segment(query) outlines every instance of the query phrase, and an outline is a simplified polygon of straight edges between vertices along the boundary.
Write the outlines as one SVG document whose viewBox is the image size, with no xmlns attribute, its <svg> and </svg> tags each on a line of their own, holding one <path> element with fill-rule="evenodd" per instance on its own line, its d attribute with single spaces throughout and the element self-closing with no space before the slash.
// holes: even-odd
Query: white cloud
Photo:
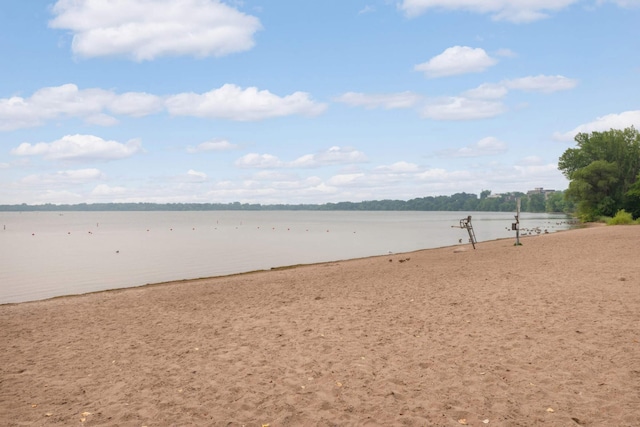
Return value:
<svg viewBox="0 0 640 427">
<path fill-rule="evenodd" d="M 560 141 L 572 141 L 578 133 L 604 132 L 613 129 L 624 129 L 628 127 L 634 126 L 637 128 L 640 123 L 640 110 L 633 110 L 615 114 L 610 114 L 596 118 L 594 121 L 580 125 L 570 131 L 563 133 L 558 132 L 554 133 L 553 138 Z"/>
<path fill-rule="evenodd" d="M 42 142 L 34 144 L 24 142 L 10 152 L 14 155 L 21 156 L 43 156 L 48 159 L 55 160 L 115 160 L 130 157 L 142 151 L 141 141 L 137 139 L 133 139 L 124 144 L 111 140 L 105 140 L 96 136 L 75 134 L 77 135 L 67 135 L 60 139 L 49 143 Z"/>
<path fill-rule="evenodd" d="M 202 94 L 190 93 L 183 93 L 171 96 L 166 101 L 166 106 L 170 114 L 176 116 L 190 116 L 210 118 L 220 118 L 241 121 L 249 121 L 298 114 L 312 116 L 320 114 L 326 109 L 326 105 L 317 103 L 311 100 L 308 94 L 303 92 L 298 92 L 282 97 L 277 96 L 266 90 L 259 91 L 255 86 L 244 89 L 232 84 L 226 84 L 219 88 Z"/>
<path fill-rule="evenodd" d="M 51 28 L 70 30 L 73 35 L 72 51 L 81 57 L 126 56 L 138 61 L 151 60 L 161 56 L 193 55 L 198 57 L 221 56 L 251 49 L 255 43 L 252 36 L 263 27 L 257 18 L 243 13 L 217 0 L 84 0 L 60 0 L 51 8 L 55 17 L 48 23 Z"/>
<path fill-rule="evenodd" d="M 446 98 L 435 99 L 430 102 L 422 109 L 421 114 L 423 117 L 435 120 L 469 120 L 482 119 L 494 117 L 503 113 L 507 110 L 502 103 L 488 100 L 481 100 L 462 97 L 444 97 Z"/>
<path fill-rule="evenodd" d="M 101 125 L 112 125 L 116 123 L 116 119 L 104 113 L 106 111 L 116 114 L 123 114 L 139 117 L 157 112 L 162 109 L 162 101 L 160 97 L 144 93 L 129 92 L 119 95 L 114 92 L 96 88 L 81 90 L 74 84 L 65 84 L 60 86 L 43 88 L 33 93 L 32 97 L 26 98 L 16 96 L 9 98 L 0 98 L 0 130 L 11 130 L 38 126 L 49 120 L 53 120 L 61 118 L 78 117 L 84 118 L 88 122 Z"/>
<path fill-rule="evenodd" d="M 422 98 L 421 96 L 411 92 L 407 91 L 401 93 L 389 94 L 367 94 L 352 92 L 348 92 L 334 99 L 338 102 L 341 102 L 351 106 L 360 106 L 369 109 L 379 108 L 390 109 L 410 108 L 416 105 Z"/>
<path fill-rule="evenodd" d="M 326 105 L 312 101 L 308 93 L 298 92 L 282 97 L 273 94 L 266 90 L 259 91 L 255 86 L 244 89 L 228 83 L 220 88 L 202 94 L 181 93 L 164 98 L 155 95 L 139 92 L 129 92 L 118 94 L 112 91 L 94 88 L 81 90 L 74 84 L 66 84 L 61 86 L 41 88 L 28 98 L 16 96 L 9 98 L 0 98 L 0 130 L 13 130 L 23 128 L 40 126 L 46 121 L 64 118 L 79 117 L 89 123 L 104 126 L 111 126 L 118 123 L 117 119 L 106 113 L 139 117 L 160 112 L 166 109 L 171 115 L 229 119 L 240 121 L 258 120 L 297 114 L 309 116 L 319 115 L 327 109 Z"/>
<path fill-rule="evenodd" d="M 473 48 L 465 46 L 455 46 L 446 49 L 443 53 L 432 58 L 426 62 L 415 66 L 413 70 L 425 72 L 426 76 L 431 78 L 455 75 L 481 72 L 496 64 L 498 62 L 489 56 L 482 48 Z"/>
<path fill-rule="evenodd" d="M 238 146 L 229 142 L 229 141 L 221 139 L 215 139 L 217 140 L 208 141 L 201 143 L 194 147 L 192 146 L 187 147 L 187 152 L 194 154 L 203 152 L 214 151 L 226 151 L 236 149 Z"/>
<path fill-rule="evenodd" d="M 509 21 L 515 23 L 524 23 L 531 22 L 548 17 L 548 13 L 561 10 L 579 1 L 580 0 L 520 0 L 516 1 L 512 0 L 404 0 L 400 3 L 399 7 L 408 17 L 414 17 L 422 14 L 434 9 L 439 10 L 461 10 L 484 14 L 490 14 L 494 20 L 501 21 Z"/>
</svg>

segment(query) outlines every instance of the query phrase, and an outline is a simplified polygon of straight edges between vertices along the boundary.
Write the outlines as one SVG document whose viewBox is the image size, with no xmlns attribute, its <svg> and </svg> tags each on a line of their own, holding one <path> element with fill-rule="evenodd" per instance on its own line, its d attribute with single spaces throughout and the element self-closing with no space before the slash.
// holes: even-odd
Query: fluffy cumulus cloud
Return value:
<svg viewBox="0 0 640 427">
<path fill-rule="evenodd" d="M 58 140 L 49 143 L 43 142 L 33 144 L 24 142 L 10 152 L 17 156 L 42 156 L 46 159 L 64 161 L 86 160 L 95 161 L 103 161 L 116 160 L 130 157 L 142 151 L 142 145 L 140 140 L 136 139 L 131 140 L 124 144 L 113 140 L 105 140 L 99 137 L 92 135 L 85 135 L 77 134 L 73 135 L 68 135 Z"/>
<path fill-rule="evenodd" d="M 490 14 L 493 19 L 499 21 L 508 21 L 516 23 L 526 23 L 546 18 L 549 14 L 563 9 L 575 3 L 579 3 L 579 0 L 520 0 L 516 1 L 510 0 L 404 0 L 400 3 L 399 7 L 407 16 L 414 17 L 433 10 L 447 10 L 451 11 L 458 10 L 467 11 L 484 14 Z M 616 0 L 621 2 L 634 0 Z"/>
<path fill-rule="evenodd" d="M 235 144 L 233 144 L 226 140 L 222 139 L 216 139 L 211 141 L 207 141 L 199 144 L 196 146 L 191 146 L 187 147 L 187 152 L 193 154 L 205 152 L 213 152 L 233 150 L 239 147 Z"/>
<path fill-rule="evenodd" d="M 61 86 L 41 88 L 28 98 L 16 96 L 8 98 L 0 98 L 0 130 L 12 130 L 40 126 L 48 121 L 69 118 L 82 118 L 88 123 L 103 126 L 115 125 L 118 121 L 113 115 L 140 117 L 165 111 L 174 116 L 188 116 L 206 118 L 216 118 L 243 121 L 258 120 L 291 115 L 300 115 L 311 116 L 318 115 L 326 110 L 327 105 L 313 101 L 307 93 L 298 92 L 282 97 L 275 95 L 268 91 L 250 87 L 245 89 L 229 84 L 202 94 L 192 93 L 181 93 L 164 97 L 142 92 L 117 93 L 113 91 L 96 88 L 80 89 L 74 84 L 66 84 Z"/>
<path fill-rule="evenodd" d="M 414 107 L 422 98 L 421 96 L 411 92 L 405 91 L 406 92 L 387 94 L 368 94 L 352 92 L 348 92 L 336 98 L 336 101 L 352 106 L 363 107 L 369 109 L 379 108 L 390 109 L 401 109 Z"/>
<path fill-rule="evenodd" d="M 68 0 L 60 0 L 52 7 L 53 19 L 48 23 L 51 28 L 68 30 L 73 34 L 72 49 L 75 54 L 82 57 L 125 56 L 137 61 L 152 60 L 161 56 L 193 55 L 198 57 L 221 56 L 248 50 L 254 46 L 254 34 L 262 28 L 259 20 L 217 0 Z"/>
<path fill-rule="evenodd" d="M 596 118 L 595 120 L 578 126 L 572 130 L 564 133 L 558 132 L 553 135 L 554 139 L 561 141 L 572 141 L 578 133 L 604 132 L 613 129 L 624 129 L 633 126 L 637 126 L 640 121 L 640 110 L 634 110 L 630 111 L 626 111 L 618 114 L 610 114 Z"/>
<path fill-rule="evenodd" d="M 249 121 L 297 114 L 311 116 L 320 114 L 326 109 L 326 105 L 317 103 L 310 99 L 309 94 L 302 92 L 298 92 L 282 97 L 273 94 L 266 90 L 259 90 L 253 86 L 245 89 L 232 84 L 226 84 L 219 88 L 202 94 L 192 93 L 184 93 L 168 97 L 166 101 L 166 106 L 169 113 L 175 116 L 191 116 L 207 118 L 217 118 L 241 121 Z"/>
<path fill-rule="evenodd" d="M 496 64 L 498 62 L 489 56 L 482 48 L 473 48 L 466 46 L 454 46 L 447 49 L 442 53 L 432 58 L 428 61 L 415 66 L 413 70 L 424 72 L 427 77 L 433 78 L 447 76 L 481 72 Z"/>
<path fill-rule="evenodd" d="M 163 107 L 162 101 L 160 97 L 140 92 L 130 92 L 119 94 L 112 91 L 95 88 L 81 90 L 74 84 L 66 84 L 59 86 L 42 88 L 35 92 L 28 98 L 16 96 L 9 98 L 0 98 L 0 130 L 10 130 L 38 126 L 49 120 L 74 117 L 80 117 L 93 124 L 106 125 L 114 124 L 117 120 L 104 112 L 140 117 L 160 111 Z"/>
</svg>

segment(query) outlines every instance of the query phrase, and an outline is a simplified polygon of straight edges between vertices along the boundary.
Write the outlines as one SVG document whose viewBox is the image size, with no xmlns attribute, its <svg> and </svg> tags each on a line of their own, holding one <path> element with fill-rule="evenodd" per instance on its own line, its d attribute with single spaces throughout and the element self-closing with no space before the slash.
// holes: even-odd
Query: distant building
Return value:
<svg viewBox="0 0 640 427">
<path fill-rule="evenodd" d="M 538 187 L 533 190 L 526 191 L 528 196 L 538 194 L 543 194 L 545 198 L 545 200 L 548 198 L 549 194 L 553 193 L 557 190 L 549 189 L 545 189 L 541 187 Z"/>
</svg>

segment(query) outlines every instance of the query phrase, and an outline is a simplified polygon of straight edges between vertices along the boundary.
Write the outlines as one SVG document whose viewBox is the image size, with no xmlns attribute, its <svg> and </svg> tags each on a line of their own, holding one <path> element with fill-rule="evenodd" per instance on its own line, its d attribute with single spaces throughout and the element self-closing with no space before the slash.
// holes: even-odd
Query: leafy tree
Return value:
<svg viewBox="0 0 640 427">
<path fill-rule="evenodd" d="M 640 169 L 640 133 L 633 127 L 622 130 L 612 129 L 604 132 L 580 133 L 574 137 L 578 148 L 571 148 L 565 151 L 559 160 L 558 167 L 571 182 L 566 195 L 569 200 L 576 203 L 579 217 L 585 221 L 593 220 L 602 215 L 612 216 L 625 205 L 628 198 L 627 194 L 637 180 Z"/>
<path fill-rule="evenodd" d="M 617 204 L 613 196 L 617 188 L 619 171 L 616 163 L 599 160 L 591 163 L 587 166 L 576 171 L 572 174 L 573 178 L 569 185 L 567 196 L 572 199 L 578 200 L 578 215 L 584 221 L 592 221 L 601 216 L 613 216 L 617 210 L 616 205 Z"/>
</svg>

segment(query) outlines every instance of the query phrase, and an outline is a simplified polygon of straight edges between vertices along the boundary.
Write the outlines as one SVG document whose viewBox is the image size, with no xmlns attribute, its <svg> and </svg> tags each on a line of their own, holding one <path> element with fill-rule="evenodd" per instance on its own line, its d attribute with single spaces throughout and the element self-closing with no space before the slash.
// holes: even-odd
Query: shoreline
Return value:
<svg viewBox="0 0 640 427">
<path fill-rule="evenodd" d="M 100 216 L 82 215 L 48 221 L 33 217 L 14 227 L 6 235 L 2 256 L 8 266 L 0 275 L 0 304 L 49 299 L 53 297 L 180 280 L 217 277 L 233 274 L 306 264 L 406 252 L 453 245 L 467 232 L 450 228 L 454 222 L 448 213 L 437 213 L 424 217 L 413 213 L 386 215 L 370 212 L 361 216 L 321 215 L 286 218 L 259 215 L 210 217 L 187 213 L 169 217 L 157 214 L 151 218 L 137 219 L 115 215 Z M 511 221 L 509 213 L 494 213 L 479 219 L 476 229 L 481 241 L 514 235 L 501 226 Z M 570 227 L 563 220 L 547 214 L 530 219 L 529 226 L 549 227 L 550 231 Z M 42 266 L 34 270 L 33 265 Z"/>
<path fill-rule="evenodd" d="M 458 244 L 420 249 L 412 251 L 378 255 L 373 255 L 329 261 L 320 261 L 311 263 L 295 264 L 247 271 L 222 275 L 180 279 L 141 284 L 86 292 L 82 293 L 59 295 L 41 299 L 15 302 L 0 303 L 0 307 L 10 305 L 16 305 L 43 302 L 62 298 L 79 297 L 88 295 L 121 291 L 125 290 L 185 283 L 205 281 L 228 278 L 245 275 L 263 273 L 275 271 L 289 270 L 311 266 L 335 263 L 394 256 L 399 256 L 427 251 L 447 249 L 452 248 L 454 252 L 463 252 L 467 250 L 474 250 L 469 242 L 462 244 Z M 510 237 L 476 242 L 476 245 L 492 242 L 512 240 L 516 237 Z M 522 241 L 531 238 L 539 237 L 542 235 L 528 235 L 519 237 Z M 554 231 L 553 233 L 557 233 L 571 231 L 578 228 Z M 583 228 L 593 227 L 598 225 L 588 225 Z"/>
<path fill-rule="evenodd" d="M 587 227 L 525 238 L 523 246 L 513 246 L 512 238 L 483 242 L 476 248 L 454 253 L 454 246 L 218 277 L 156 284 L 0 306 L 0 377 L 0 420 L 3 425 L 257 425 L 286 426 L 309 425 L 388 425 L 481 426 L 546 425 L 635 425 L 640 417 L 640 274 L 636 259 L 640 241 L 640 226 Z"/>
</svg>

